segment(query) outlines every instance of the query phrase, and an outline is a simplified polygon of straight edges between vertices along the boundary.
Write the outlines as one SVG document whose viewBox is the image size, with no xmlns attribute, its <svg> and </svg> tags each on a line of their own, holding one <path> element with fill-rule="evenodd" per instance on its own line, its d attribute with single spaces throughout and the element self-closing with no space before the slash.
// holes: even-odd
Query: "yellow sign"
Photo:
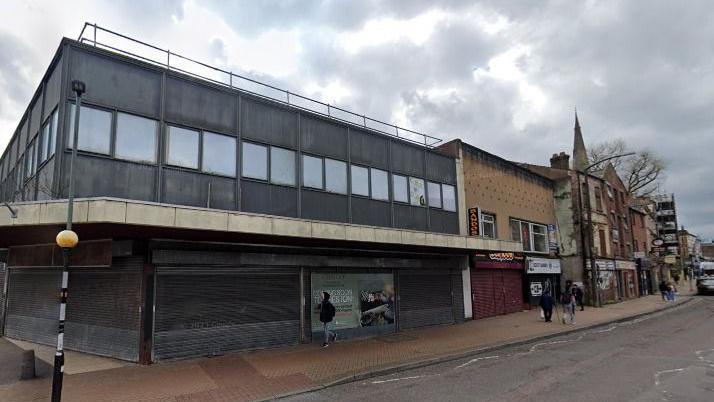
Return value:
<svg viewBox="0 0 714 402">
<path fill-rule="evenodd" d="M 676 264 L 676 256 L 672 255 L 668 255 L 664 257 L 664 263 L 667 264 Z"/>
</svg>

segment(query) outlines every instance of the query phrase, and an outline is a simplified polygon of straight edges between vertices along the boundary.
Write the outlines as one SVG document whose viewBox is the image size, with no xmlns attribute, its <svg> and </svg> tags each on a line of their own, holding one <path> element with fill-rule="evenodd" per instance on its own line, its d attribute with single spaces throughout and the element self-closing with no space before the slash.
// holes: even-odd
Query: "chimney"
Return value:
<svg viewBox="0 0 714 402">
<path fill-rule="evenodd" d="M 569 160 L 570 156 L 564 152 L 560 152 L 559 154 L 553 154 L 550 160 L 551 168 L 565 170 L 569 170 Z"/>
</svg>

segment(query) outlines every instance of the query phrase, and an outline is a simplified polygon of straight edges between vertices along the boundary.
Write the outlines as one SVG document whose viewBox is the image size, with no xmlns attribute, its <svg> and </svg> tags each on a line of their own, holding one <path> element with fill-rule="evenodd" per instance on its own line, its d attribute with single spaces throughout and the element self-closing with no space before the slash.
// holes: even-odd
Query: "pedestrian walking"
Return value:
<svg viewBox="0 0 714 402">
<path fill-rule="evenodd" d="M 661 280 L 660 284 L 659 285 L 659 290 L 661 294 L 662 300 L 666 302 L 668 299 L 667 294 L 668 290 L 668 286 L 665 280 Z"/>
<path fill-rule="evenodd" d="M 583 301 L 584 295 L 583 291 L 581 287 L 577 285 L 573 285 L 574 287 L 576 299 L 576 303 L 580 306 L 580 311 L 584 311 L 584 305 Z"/>
<path fill-rule="evenodd" d="M 539 304 L 543 311 L 545 322 L 552 322 L 552 318 L 553 308 L 555 301 L 551 295 L 549 291 L 541 296 Z"/>
<path fill-rule="evenodd" d="M 567 323 L 569 321 L 570 325 L 575 323 L 575 313 L 576 303 L 575 290 L 573 285 L 571 281 L 566 281 L 566 287 L 565 291 L 561 294 L 561 303 L 564 315 L 562 320 L 563 324 Z"/>
<path fill-rule="evenodd" d="M 330 326 L 335 315 L 335 308 L 333 304 L 329 301 L 330 297 L 330 294 L 326 292 L 321 292 L 320 315 L 320 320 L 323 324 L 324 332 L 324 342 L 322 346 L 325 347 L 329 346 L 330 342 L 334 342 L 337 338 L 337 334 L 330 330 Z"/>
<path fill-rule="evenodd" d="M 667 291 L 667 297 L 668 301 L 675 301 L 676 293 L 676 288 L 674 284 L 670 283 L 669 283 Z"/>
</svg>

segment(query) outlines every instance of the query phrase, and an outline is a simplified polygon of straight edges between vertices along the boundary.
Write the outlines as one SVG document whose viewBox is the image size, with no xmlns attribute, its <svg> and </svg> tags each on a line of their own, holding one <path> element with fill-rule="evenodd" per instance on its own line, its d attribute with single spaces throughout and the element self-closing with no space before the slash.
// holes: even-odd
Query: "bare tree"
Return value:
<svg viewBox="0 0 714 402">
<path fill-rule="evenodd" d="M 591 170 L 595 173 L 602 172 L 608 163 L 612 163 L 618 174 L 627 187 L 628 193 L 634 196 L 648 196 L 655 192 L 662 177 L 665 166 L 664 160 L 658 155 L 647 149 L 637 150 L 635 155 L 616 158 L 600 164 L 596 164 Z M 629 151 L 628 147 L 625 141 L 621 139 L 614 140 L 595 144 L 591 149 L 589 153 L 589 159 L 590 163 L 594 163 L 615 155 L 626 153 Z"/>
</svg>

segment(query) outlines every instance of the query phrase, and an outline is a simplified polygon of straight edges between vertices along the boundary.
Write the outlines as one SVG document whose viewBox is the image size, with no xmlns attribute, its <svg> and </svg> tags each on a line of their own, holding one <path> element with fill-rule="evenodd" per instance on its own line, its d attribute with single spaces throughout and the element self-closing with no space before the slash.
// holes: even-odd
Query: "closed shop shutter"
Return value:
<svg viewBox="0 0 714 402">
<path fill-rule="evenodd" d="M 453 295 L 454 317 L 457 322 L 464 322 L 464 302 L 463 279 L 462 275 L 461 270 L 454 269 L 456 270 L 452 270 L 451 276 Z"/>
<path fill-rule="evenodd" d="M 472 270 L 471 272 L 473 311 L 473 318 L 476 319 L 494 316 L 497 315 L 496 309 L 494 275 L 497 271 L 489 270 Z"/>
<path fill-rule="evenodd" d="M 504 302 L 504 314 L 508 314 L 518 312 L 523 310 L 523 297 L 522 278 L 522 274 L 520 271 L 510 270 L 502 270 Z"/>
<path fill-rule="evenodd" d="M 474 319 L 483 318 L 522 311 L 523 307 L 522 273 L 518 270 L 486 269 L 475 269 L 471 271 L 472 288 L 473 314 Z"/>
<path fill-rule="evenodd" d="M 399 271 L 399 325 L 401 329 L 406 329 L 424 326 L 450 323 L 454 323 L 454 316 L 452 286 L 450 272 L 436 271 L 431 272 L 417 271 Z"/>
<path fill-rule="evenodd" d="M 52 269 L 34 268 L 9 268 L 5 334 L 7 337 L 50 345 L 56 344 L 58 327 L 59 303 L 59 290 L 61 282 L 61 270 L 57 268 Z"/>
<path fill-rule="evenodd" d="M 228 352 L 294 344 L 299 341 L 300 322 L 299 271 L 263 268 L 215 267 L 157 267 L 155 326 L 153 351 L 155 360 L 195 356 L 224 354 Z"/>
<path fill-rule="evenodd" d="M 6 286 L 6 277 L 7 271 L 6 264 L 0 262 L 0 336 L 4 334 L 5 309 L 6 303 L 5 304 L 6 298 L 6 294 L 7 290 L 5 284 Z"/>
<path fill-rule="evenodd" d="M 75 268 L 70 270 L 69 281 L 69 293 L 67 308 L 65 345 L 69 349 L 76 350 L 138 362 L 140 325 L 141 285 L 143 262 L 141 257 L 113 259 L 112 267 L 92 268 Z"/>
</svg>

